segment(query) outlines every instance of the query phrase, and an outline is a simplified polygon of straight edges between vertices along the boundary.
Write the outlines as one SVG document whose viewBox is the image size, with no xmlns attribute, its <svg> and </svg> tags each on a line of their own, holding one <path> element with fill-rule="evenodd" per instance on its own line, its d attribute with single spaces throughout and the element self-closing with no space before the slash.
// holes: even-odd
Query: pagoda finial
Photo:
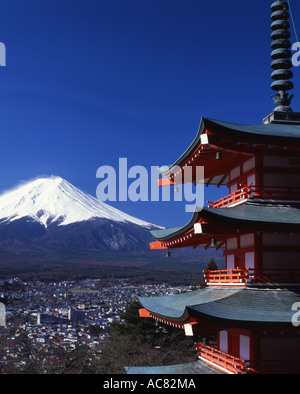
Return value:
<svg viewBox="0 0 300 394">
<path fill-rule="evenodd" d="M 272 40 L 271 48 L 272 48 L 271 58 L 273 59 L 271 66 L 274 71 L 272 72 L 271 76 L 274 81 L 271 85 L 272 89 L 278 92 L 275 96 L 271 96 L 276 106 L 275 111 L 286 112 L 292 111 L 290 105 L 293 95 L 290 95 L 286 92 L 294 88 L 294 84 L 289 80 L 293 77 L 293 73 L 290 69 L 292 68 L 292 64 L 291 60 L 292 54 L 290 50 L 291 46 L 291 42 L 289 41 L 290 35 L 289 10 L 289 6 L 287 2 L 282 0 L 276 0 L 271 6 L 272 13 L 271 18 L 273 22 L 271 26 L 272 30 L 271 36 Z"/>
</svg>

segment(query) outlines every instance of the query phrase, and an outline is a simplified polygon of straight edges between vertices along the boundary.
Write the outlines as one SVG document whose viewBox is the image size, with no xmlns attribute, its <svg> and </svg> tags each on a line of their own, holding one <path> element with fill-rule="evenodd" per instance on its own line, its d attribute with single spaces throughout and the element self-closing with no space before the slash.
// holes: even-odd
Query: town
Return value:
<svg viewBox="0 0 300 394">
<path fill-rule="evenodd" d="M 167 284 L 133 284 L 128 278 L 103 280 L 99 279 L 88 279 L 77 281 L 45 282 L 39 281 L 23 281 L 18 278 L 0 280 L 0 299 L 5 306 L 6 327 L 0 327 L 0 368 L 5 370 L 10 366 L 21 372 L 26 370 L 28 359 L 32 359 L 35 354 L 43 352 L 48 363 L 52 344 L 59 350 L 69 352 L 83 345 L 92 350 L 98 350 L 110 335 L 110 327 L 113 322 L 122 322 L 121 315 L 125 312 L 127 303 L 139 296 L 152 296 L 178 294 L 189 290 L 189 286 L 180 286 L 172 287 Z"/>
</svg>

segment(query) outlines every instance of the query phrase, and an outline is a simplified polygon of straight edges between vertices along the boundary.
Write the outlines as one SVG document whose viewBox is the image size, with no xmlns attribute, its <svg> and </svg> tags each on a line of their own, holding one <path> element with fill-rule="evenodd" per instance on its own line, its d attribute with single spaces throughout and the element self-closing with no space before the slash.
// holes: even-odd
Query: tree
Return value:
<svg viewBox="0 0 300 394">
<path fill-rule="evenodd" d="M 120 323 L 112 323 L 111 326 L 112 333 L 115 337 L 119 336 L 123 336 L 130 335 L 134 334 L 136 341 L 142 342 L 155 343 L 156 336 L 156 325 L 153 319 L 140 318 L 139 311 L 142 307 L 141 303 L 137 299 L 127 302 L 126 309 L 124 313 L 120 315 L 122 322 Z"/>
<path fill-rule="evenodd" d="M 216 263 L 212 257 L 208 264 L 206 269 L 207 271 L 211 271 L 218 270 L 218 267 Z"/>
<path fill-rule="evenodd" d="M 128 303 L 126 310 L 122 315 L 122 323 L 116 323 L 112 324 L 112 334 L 110 340 L 107 341 L 101 353 L 101 361 L 97 371 L 100 373 L 125 373 L 125 366 L 129 367 L 136 366 L 150 366 L 175 364 L 193 361 L 197 359 L 194 342 L 191 338 L 186 337 L 182 329 L 176 328 L 163 324 L 158 324 L 152 319 L 144 318 L 140 318 L 138 311 L 142 306 L 137 299 Z"/>
<path fill-rule="evenodd" d="M 216 263 L 212 257 L 208 264 L 206 268 L 206 271 L 214 271 L 218 270 L 218 267 Z M 199 287 L 204 288 L 207 286 L 204 277 L 202 280 L 201 286 Z"/>
</svg>

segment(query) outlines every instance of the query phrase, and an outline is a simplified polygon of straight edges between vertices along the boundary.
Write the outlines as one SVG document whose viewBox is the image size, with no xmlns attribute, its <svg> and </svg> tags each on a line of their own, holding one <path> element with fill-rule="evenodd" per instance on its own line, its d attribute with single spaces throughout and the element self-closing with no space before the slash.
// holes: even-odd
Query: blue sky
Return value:
<svg viewBox="0 0 300 394">
<path fill-rule="evenodd" d="M 26 0 L 1 1 L 0 24 L 0 39 L 7 47 L 7 67 L 0 67 L 1 154 L 0 159 L 0 192 L 16 185 L 20 182 L 42 175 L 58 175 L 95 197 L 99 181 L 96 177 L 97 168 L 103 165 L 117 166 L 119 158 L 127 157 L 129 166 L 141 165 L 147 168 L 173 163 L 194 139 L 202 116 L 238 123 L 258 123 L 275 108 L 271 99 L 270 38 L 270 1 L 255 0 L 248 2 L 237 0 L 225 1 L 179 0 Z M 185 212 L 184 203 L 135 203 L 129 202 L 110 203 L 116 207 L 142 219 L 169 227 L 185 224 L 192 215 Z M 295 96 L 292 107 L 300 112 L 300 67 L 294 69 Z M 215 200 L 223 194 L 225 190 L 206 188 L 204 200 Z M 300 3 L 291 0 L 296 27 L 300 35 Z M 297 41 L 292 31 L 292 42 Z"/>
</svg>

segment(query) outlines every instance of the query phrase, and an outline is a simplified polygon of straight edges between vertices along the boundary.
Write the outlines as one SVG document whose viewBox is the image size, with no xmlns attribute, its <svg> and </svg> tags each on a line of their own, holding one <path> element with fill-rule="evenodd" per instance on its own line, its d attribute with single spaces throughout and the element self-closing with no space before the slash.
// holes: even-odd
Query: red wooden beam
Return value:
<svg viewBox="0 0 300 394">
<path fill-rule="evenodd" d="M 150 318 L 152 317 L 150 313 L 147 309 L 143 308 L 141 309 L 139 309 L 139 316 L 143 318 Z"/>
<path fill-rule="evenodd" d="M 167 249 L 169 248 L 162 246 L 162 243 L 159 241 L 155 241 L 155 242 L 150 243 L 150 249 L 154 250 L 158 250 Z"/>
<path fill-rule="evenodd" d="M 168 178 L 165 177 L 163 178 L 158 179 L 158 185 L 161 186 L 168 186 L 175 185 L 175 183 Z"/>
</svg>

